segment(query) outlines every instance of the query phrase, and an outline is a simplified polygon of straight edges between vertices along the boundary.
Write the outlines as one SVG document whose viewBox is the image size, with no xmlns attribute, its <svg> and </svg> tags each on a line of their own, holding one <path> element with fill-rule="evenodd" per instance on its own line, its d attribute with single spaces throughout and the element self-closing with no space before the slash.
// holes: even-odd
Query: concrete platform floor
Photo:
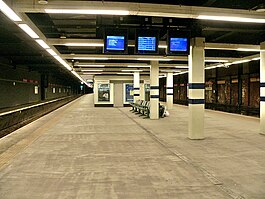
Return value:
<svg viewBox="0 0 265 199">
<path fill-rule="evenodd" d="M 1 139 L 0 140 L 0 199 L 26 199 L 30 198 L 39 199 L 46 198 L 51 199 L 90 198 L 103 199 L 107 198 L 132 199 L 144 198 L 159 199 L 169 198 L 202 199 L 244 198 L 255 199 L 265 199 L 265 136 L 259 134 L 259 119 L 244 116 L 205 110 L 205 140 L 196 141 L 187 139 L 188 119 L 188 107 L 174 105 L 174 109 L 170 111 L 170 116 L 159 120 L 144 119 L 130 112 L 128 108 L 93 108 L 93 95 L 86 95 Z"/>
</svg>

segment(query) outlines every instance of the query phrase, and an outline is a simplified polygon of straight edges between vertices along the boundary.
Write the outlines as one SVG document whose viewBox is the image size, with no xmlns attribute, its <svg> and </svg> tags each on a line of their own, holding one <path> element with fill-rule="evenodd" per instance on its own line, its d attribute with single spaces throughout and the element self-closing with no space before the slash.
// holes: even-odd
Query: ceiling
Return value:
<svg viewBox="0 0 265 199">
<path fill-rule="evenodd" d="M 205 37 L 206 43 L 213 44 L 237 44 L 255 47 L 265 40 L 265 23 L 246 23 L 200 20 L 190 17 L 185 17 L 156 16 L 156 13 L 151 16 L 132 15 L 124 16 L 102 15 L 70 14 L 50 14 L 42 12 L 41 9 L 50 6 L 58 8 L 65 8 L 64 4 L 75 5 L 75 8 L 84 9 L 85 2 L 89 4 L 89 1 L 63 1 L 49 0 L 47 5 L 40 5 L 36 0 L 31 4 L 23 4 L 24 0 L 15 0 L 10 2 L 14 10 L 21 13 L 24 12 L 23 19 L 30 25 L 33 30 L 39 30 L 43 35 L 43 39 L 59 53 L 81 76 L 84 72 L 80 71 L 89 67 L 81 67 L 82 64 L 107 65 L 103 68 L 94 66 L 89 68 L 91 70 L 103 70 L 102 74 L 117 74 L 123 69 L 128 69 L 127 64 L 144 64 L 148 65 L 150 61 L 140 61 L 136 59 L 130 59 L 126 55 L 122 60 L 114 58 L 109 60 L 86 60 L 74 58 L 80 55 L 85 56 L 93 55 L 102 56 L 102 46 L 66 46 L 65 43 L 75 41 L 75 43 L 79 42 L 94 41 L 103 43 L 103 35 L 106 28 L 128 29 L 129 35 L 129 39 L 133 44 L 136 29 L 147 28 L 160 30 L 160 41 L 165 43 L 167 36 L 167 30 L 171 28 L 177 29 L 190 30 L 192 37 Z M 60 73 L 64 71 L 52 57 L 33 40 L 29 37 L 14 23 L 0 13 L 0 24 L 2 28 L 0 30 L 0 62 L 9 62 L 29 67 L 33 70 L 45 72 Z M 214 0 L 203 0 L 189 1 L 179 0 L 173 1 L 165 0 L 162 4 L 172 4 L 189 9 L 208 11 L 205 7 L 217 8 L 230 8 L 228 9 L 220 9 L 232 14 L 237 12 L 243 15 L 248 12 L 256 14 L 256 9 L 261 7 L 265 0 L 253 0 L 249 1 L 241 0 L 224 0 L 220 1 Z M 245 57 L 257 55 L 258 51 L 238 51 L 229 49 L 223 50 L 206 48 L 205 53 L 206 59 L 216 58 L 232 59 L 237 60 Z M 181 72 L 188 69 L 184 67 L 176 69 L 176 66 L 187 65 L 187 58 L 183 59 L 174 59 L 170 61 L 163 61 L 161 67 L 164 70 L 177 70 Z M 147 0 L 135 1 L 131 0 L 126 2 L 140 3 L 139 6 L 150 5 L 142 3 L 150 3 L 161 4 L 162 1 L 156 0 Z M 133 45 L 129 47 L 129 55 L 134 55 L 134 48 Z M 149 68 L 141 68 L 143 74 L 149 74 Z M 160 48 L 160 55 L 165 57 L 165 48 Z M 93 1 L 104 4 L 113 2 L 105 0 L 103 1 Z M 127 4 L 123 1 L 115 1 L 122 2 L 121 6 L 134 5 L 138 4 Z M 265 19 L 265 12 L 257 14 Z M 131 69 L 140 69 L 138 66 Z M 88 78 L 85 74 L 84 78 Z"/>
</svg>

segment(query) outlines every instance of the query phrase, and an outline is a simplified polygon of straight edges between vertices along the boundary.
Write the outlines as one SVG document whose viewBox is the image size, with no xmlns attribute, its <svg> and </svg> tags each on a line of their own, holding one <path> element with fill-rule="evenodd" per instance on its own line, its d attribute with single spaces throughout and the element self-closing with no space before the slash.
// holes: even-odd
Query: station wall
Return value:
<svg viewBox="0 0 265 199">
<path fill-rule="evenodd" d="M 71 84 L 71 81 L 67 83 L 60 78 L 57 77 L 50 74 L 46 75 L 46 82 L 43 82 L 43 75 L 36 71 L 30 71 L 26 68 L 18 67 L 15 68 L 11 66 L 5 65 L 0 65 L 0 93 L 0 109 L 14 107 L 21 105 L 32 103 L 36 103 L 44 100 L 48 100 L 76 94 L 79 92 L 77 85 Z M 46 84 L 46 87 L 43 85 Z"/>
<path fill-rule="evenodd" d="M 260 90 L 260 86 L 259 61 L 252 61 L 252 62 L 235 65 L 232 65 L 228 68 L 218 68 L 209 70 L 205 70 L 205 104 L 206 108 L 217 110 L 242 114 L 259 116 Z M 188 74 L 180 75 L 174 76 L 174 103 L 179 104 L 188 105 Z M 166 98 L 165 90 L 166 92 L 166 78 L 162 78 L 160 81 L 160 100 L 165 102 Z"/>
</svg>

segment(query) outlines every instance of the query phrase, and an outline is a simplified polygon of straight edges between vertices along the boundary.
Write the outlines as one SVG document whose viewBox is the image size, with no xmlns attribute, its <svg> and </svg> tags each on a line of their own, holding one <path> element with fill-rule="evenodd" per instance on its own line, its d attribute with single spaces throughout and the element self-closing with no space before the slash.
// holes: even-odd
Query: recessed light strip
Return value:
<svg viewBox="0 0 265 199">
<path fill-rule="evenodd" d="M 78 64 L 74 66 L 83 67 L 105 67 L 105 65 L 101 65 L 91 64 Z"/>
<path fill-rule="evenodd" d="M 200 15 L 196 18 L 198 19 L 209 20 L 224 21 L 235 22 L 254 23 L 265 23 L 265 19 L 259 18 L 251 18 L 237 17 L 221 16 L 216 16 L 204 15 Z"/>
<path fill-rule="evenodd" d="M 152 66 L 148 65 L 129 65 L 126 67 L 138 68 L 143 67 L 150 68 Z"/>
<path fill-rule="evenodd" d="M 77 10 L 79 9 L 45 9 L 46 14 L 47 13 L 60 14 L 80 14 L 97 15 L 129 15 L 129 11 L 123 10 L 89 10 L 83 9 Z"/>
<path fill-rule="evenodd" d="M 103 73 L 95 72 L 85 73 L 87 72 L 83 73 L 83 75 L 90 75 L 101 74 Z"/>
<path fill-rule="evenodd" d="M 142 72 L 144 70 L 120 70 L 123 72 Z"/>
<path fill-rule="evenodd" d="M 102 47 L 105 45 L 102 43 L 67 43 L 63 44 L 63 45 L 71 47 L 76 47 L 74 46 L 79 47 L 87 47 L 85 46 L 92 47 Z"/>
<path fill-rule="evenodd" d="M 1 0 L 0 1 L 0 9 L 7 17 L 13 21 L 18 22 L 22 21 L 22 19 L 9 7 L 6 3 Z"/>
<path fill-rule="evenodd" d="M 102 72 L 104 70 L 80 70 L 83 72 Z"/>
<path fill-rule="evenodd" d="M 19 27 L 32 38 L 34 39 L 38 39 L 40 37 L 26 24 L 18 24 Z"/>
<path fill-rule="evenodd" d="M 226 63 L 229 61 L 227 60 L 205 60 L 205 62 L 213 62 Z"/>
<path fill-rule="evenodd" d="M 73 59 L 87 60 L 108 60 L 108 58 L 102 57 L 74 57 Z"/>
<path fill-rule="evenodd" d="M 34 40 L 42 47 L 45 49 L 56 59 L 68 70 L 72 72 L 79 80 L 88 86 L 88 84 L 74 71 L 72 69 L 66 62 L 51 49 L 50 48 L 43 40 L 39 39 L 39 35 L 32 30 L 27 24 L 23 23 L 17 25 L 27 34 L 32 38 L 37 40 Z M 0 11 L 1 11 L 10 19 L 15 22 L 21 22 L 22 20 L 18 15 L 1 0 L 0 1 Z"/>
<path fill-rule="evenodd" d="M 183 71 L 185 72 L 179 72 L 181 73 L 172 74 L 175 76 L 176 75 L 180 75 L 188 73 L 188 71 Z"/>
<path fill-rule="evenodd" d="M 66 63 L 60 56 L 56 55 L 53 57 L 58 60 L 62 65 L 70 71 L 73 69 L 69 66 L 70 65 Z"/>
<path fill-rule="evenodd" d="M 135 73 L 117 73 L 115 74 L 122 75 L 133 75 Z"/>
<path fill-rule="evenodd" d="M 45 49 L 49 49 L 50 48 L 43 40 L 39 39 L 35 40 L 39 45 Z"/>
<path fill-rule="evenodd" d="M 57 54 L 54 50 L 50 49 L 46 49 L 48 53 L 49 52 L 52 56 L 57 56 Z"/>
<path fill-rule="evenodd" d="M 260 52 L 260 49 L 253 49 L 241 48 L 237 48 L 236 51 L 240 51 L 251 52 Z"/>
</svg>

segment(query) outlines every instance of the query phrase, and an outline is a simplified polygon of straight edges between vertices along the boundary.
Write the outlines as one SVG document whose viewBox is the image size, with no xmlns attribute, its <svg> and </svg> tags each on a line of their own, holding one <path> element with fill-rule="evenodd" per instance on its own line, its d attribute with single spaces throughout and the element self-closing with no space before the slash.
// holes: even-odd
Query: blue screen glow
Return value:
<svg viewBox="0 0 265 199">
<path fill-rule="evenodd" d="M 107 36 L 106 47 L 107 50 L 115 50 L 119 51 L 124 50 L 124 46 L 125 38 L 124 36 Z"/>
<path fill-rule="evenodd" d="M 156 51 L 156 37 L 138 37 L 138 51 L 154 51 L 152 52 Z"/>
<path fill-rule="evenodd" d="M 187 44 L 188 40 L 187 38 L 170 38 L 170 51 L 184 51 L 184 52 L 188 50 L 187 48 L 188 48 Z"/>
</svg>

